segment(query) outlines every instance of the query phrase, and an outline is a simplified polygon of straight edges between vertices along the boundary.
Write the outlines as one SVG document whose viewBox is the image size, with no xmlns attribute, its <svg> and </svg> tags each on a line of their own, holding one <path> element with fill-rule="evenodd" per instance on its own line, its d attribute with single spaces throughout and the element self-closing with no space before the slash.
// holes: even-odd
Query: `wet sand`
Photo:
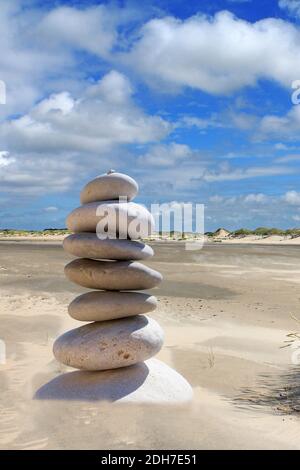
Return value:
<svg viewBox="0 0 300 470">
<path fill-rule="evenodd" d="M 67 316 L 67 305 L 76 294 L 85 291 L 65 280 L 62 267 L 71 259 L 58 244 L 1 242 L 0 247 L 0 313 L 1 319 L 0 338 L 5 341 L 7 350 L 7 363 L 0 366 L 0 449 L 128 449 L 132 448 L 157 449 L 263 449 L 300 448 L 300 367 L 292 364 L 292 355 L 296 350 L 289 348 L 282 349 L 287 334 L 300 329 L 300 324 L 291 317 L 300 315 L 300 246 L 290 246 L 210 244 L 200 251 L 185 251 L 182 243 L 153 243 L 156 255 L 148 264 L 163 273 L 165 282 L 153 292 L 159 297 L 159 307 L 152 316 L 163 325 L 166 335 L 166 343 L 158 358 L 175 368 L 189 380 L 194 389 L 195 397 L 193 403 L 187 408 L 112 405 L 86 402 L 55 402 L 31 400 L 38 387 L 59 374 L 70 370 L 54 361 L 51 351 L 53 340 L 62 332 L 79 324 Z"/>
</svg>

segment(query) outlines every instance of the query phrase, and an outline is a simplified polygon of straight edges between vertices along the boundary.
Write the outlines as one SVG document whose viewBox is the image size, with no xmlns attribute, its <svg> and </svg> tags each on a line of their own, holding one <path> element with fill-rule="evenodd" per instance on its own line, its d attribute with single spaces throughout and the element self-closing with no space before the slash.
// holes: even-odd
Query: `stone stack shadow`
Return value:
<svg viewBox="0 0 300 470">
<path fill-rule="evenodd" d="M 144 207 L 131 202 L 138 192 L 138 184 L 127 175 L 111 171 L 94 179 L 85 186 L 81 193 L 81 206 L 73 211 L 67 218 L 67 227 L 74 233 L 66 238 L 63 245 L 65 250 L 76 258 L 65 267 L 65 273 L 69 280 L 79 285 L 93 290 L 76 297 L 69 306 L 68 311 L 71 317 L 79 321 L 88 323 L 65 333 L 56 340 L 53 347 L 54 356 L 58 361 L 79 371 L 60 375 L 37 391 L 36 398 L 43 399 L 95 400 L 162 403 L 171 402 L 185 402 L 190 400 L 192 396 L 191 388 L 183 377 L 163 363 L 155 359 L 151 359 L 163 346 L 164 332 L 155 320 L 145 314 L 155 310 L 158 302 L 154 296 L 140 291 L 153 288 L 160 284 L 162 277 L 160 273 L 139 262 L 151 258 L 154 254 L 152 248 L 139 240 L 144 237 L 149 236 L 155 225 L 152 216 Z"/>
</svg>

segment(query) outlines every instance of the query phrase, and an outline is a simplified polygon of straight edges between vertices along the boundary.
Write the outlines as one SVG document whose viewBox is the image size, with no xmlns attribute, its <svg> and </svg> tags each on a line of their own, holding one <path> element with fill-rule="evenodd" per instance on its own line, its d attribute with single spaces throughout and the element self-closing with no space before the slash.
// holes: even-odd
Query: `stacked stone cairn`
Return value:
<svg viewBox="0 0 300 470">
<path fill-rule="evenodd" d="M 154 223 L 152 215 L 142 206 L 132 202 L 138 191 L 138 184 L 130 177 L 112 170 L 89 182 L 81 192 L 81 206 L 73 211 L 67 218 L 67 227 L 73 233 L 64 240 L 63 246 L 66 252 L 77 258 L 65 266 L 65 274 L 69 280 L 83 287 L 94 290 L 84 293 L 73 300 L 68 309 L 70 316 L 79 321 L 88 323 L 67 332 L 56 340 L 53 348 L 54 356 L 60 363 L 84 371 L 94 371 L 88 374 L 80 372 L 64 374 L 41 389 L 40 398 L 76 398 L 76 390 L 80 397 L 113 401 L 162 402 L 182 402 L 189 401 L 192 395 L 191 388 L 184 378 L 160 361 L 151 358 L 160 351 L 163 344 L 164 334 L 158 323 L 146 314 L 156 309 L 157 301 L 154 296 L 140 291 L 156 287 L 162 282 L 162 275 L 138 261 L 150 259 L 154 254 L 152 248 L 138 239 L 151 235 Z"/>
</svg>

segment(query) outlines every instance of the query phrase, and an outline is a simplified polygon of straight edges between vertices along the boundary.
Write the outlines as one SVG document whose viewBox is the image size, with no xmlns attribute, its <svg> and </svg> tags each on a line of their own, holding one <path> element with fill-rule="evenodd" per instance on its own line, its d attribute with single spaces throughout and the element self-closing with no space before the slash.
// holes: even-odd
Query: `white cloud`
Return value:
<svg viewBox="0 0 300 470">
<path fill-rule="evenodd" d="M 48 87 L 53 78 L 54 72 L 56 76 L 63 71 L 66 73 L 73 65 L 71 58 L 64 50 L 60 50 L 60 54 L 48 47 L 42 47 L 40 37 L 36 31 L 36 25 L 40 23 L 41 13 L 37 10 L 31 9 L 29 4 L 25 10 L 21 1 L 15 0 L 2 0 L 0 12 L 0 79 L 4 81 L 6 85 L 7 93 L 6 106 L 1 106 L 0 113 L 0 117 L 14 113 L 22 113 L 38 99 Z M 78 75 L 73 68 L 74 76 Z"/>
<path fill-rule="evenodd" d="M 255 128 L 255 127 L 259 121 L 258 117 L 252 114 L 244 112 L 238 112 L 233 109 L 223 110 L 221 113 L 213 113 L 207 118 L 202 118 L 195 116 L 184 115 L 176 124 L 177 127 L 194 127 L 198 129 L 204 133 L 206 130 L 211 128 L 218 129 L 218 128 L 223 129 L 229 128 L 245 131 Z"/>
<path fill-rule="evenodd" d="M 172 17 L 163 17 L 146 22 L 139 32 L 133 29 L 133 34 L 123 34 L 122 25 L 131 25 L 142 13 L 129 8 L 119 8 L 111 4 L 83 7 L 58 7 L 48 11 L 34 7 L 34 2 L 24 8 L 23 2 L 18 0 L 2 0 L 0 14 L 0 78 L 7 84 L 7 104 L 0 109 L 1 116 L 25 112 L 38 100 L 52 92 L 59 92 L 63 89 L 78 93 L 82 91 L 84 79 L 89 71 L 94 74 L 103 64 L 130 65 L 147 80 L 168 90 L 184 86 L 200 89 L 213 94 L 227 93 L 249 85 L 255 85 L 260 78 L 275 80 L 285 86 L 290 86 L 291 80 L 300 76 L 300 32 L 297 26 L 279 19 L 266 19 L 253 23 L 237 18 L 228 12 L 219 12 L 213 18 L 200 14 L 185 20 L 178 20 Z M 100 60 L 86 61 L 82 64 L 82 57 L 77 54 L 78 50 L 97 56 Z M 192 124 L 199 127 L 218 126 L 218 122 L 207 122 L 199 118 Z M 249 117 L 241 115 L 235 117 L 240 128 L 249 125 Z"/>
<path fill-rule="evenodd" d="M 140 157 L 140 161 L 143 165 L 146 164 L 154 166 L 173 166 L 189 158 L 194 154 L 190 147 L 184 144 L 170 143 L 172 144 L 159 145 L 153 146 L 147 153 Z"/>
<path fill-rule="evenodd" d="M 115 71 L 111 71 L 96 84 L 89 87 L 80 99 L 75 100 L 68 93 L 64 92 L 51 96 L 38 104 L 26 115 L 3 124 L 0 134 L 7 144 L 10 151 L 15 151 L 24 153 L 29 152 L 77 151 L 94 152 L 106 151 L 119 144 L 143 143 L 157 141 L 165 137 L 171 131 L 171 125 L 160 117 L 147 115 L 134 104 L 131 96 L 132 92 L 130 84 L 125 76 Z"/>
<path fill-rule="evenodd" d="M 244 131 L 252 129 L 256 124 L 257 120 L 257 117 L 251 114 L 245 112 L 241 112 L 231 111 L 226 114 L 225 114 L 223 118 L 224 120 L 224 128 L 225 126 L 225 122 L 228 127 L 230 127 Z"/>
<path fill-rule="evenodd" d="M 206 219 L 210 218 L 214 223 L 214 228 L 221 226 L 227 226 L 232 230 L 242 227 L 250 228 L 254 229 L 255 227 L 262 226 L 284 228 L 294 227 L 294 221 L 300 221 L 300 215 L 295 213 L 288 201 L 286 199 L 285 194 L 281 195 L 274 195 L 263 193 L 250 193 L 248 194 L 236 194 L 235 196 L 220 194 L 216 194 L 210 197 L 206 206 Z"/>
<path fill-rule="evenodd" d="M 300 160 L 300 154 L 288 154 L 290 155 L 285 155 L 276 159 L 275 160 L 276 163 L 286 163 L 298 161 Z"/>
<path fill-rule="evenodd" d="M 47 206 L 49 207 L 45 207 L 44 210 L 46 212 L 57 212 L 58 210 L 59 209 L 55 206 Z"/>
<path fill-rule="evenodd" d="M 20 191 L 33 194 L 66 190 L 82 175 L 94 169 L 99 173 L 99 167 L 110 166 L 121 146 L 129 144 L 142 144 L 161 141 L 172 129 L 172 125 L 160 117 L 148 115 L 134 103 L 132 86 L 125 76 L 112 70 L 97 83 L 88 87 L 80 98 L 73 98 L 67 91 L 52 95 L 35 106 L 25 115 L 2 124 L 0 128 L 0 135 L 10 153 L 9 158 L 4 154 L 0 160 L 0 178 L 1 190 Z"/>
<path fill-rule="evenodd" d="M 223 12 L 211 17 L 200 15 L 184 20 L 166 17 L 148 21 L 140 31 L 135 30 L 136 23 L 130 23 L 130 28 L 118 28 L 132 19 L 130 12 L 107 5 L 72 7 L 60 7 L 51 10 L 23 7 L 24 2 L 16 0 L 2 0 L 0 14 L 0 78 L 8 84 L 8 104 L 0 110 L 11 116 L 6 123 L 1 125 L 0 184 L 2 194 L 13 194 L 14 198 L 69 190 L 79 192 L 82 180 L 115 165 L 122 170 L 130 168 L 139 175 L 140 181 L 150 188 L 156 187 L 167 196 L 169 188 L 174 200 L 180 194 L 199 195 L 199 188 L 208 188 L 223 181 L 233 181 L 292 173 L 293 169 L 278 165 L 259 167 L 233 165 L 216 167 L 216 160 L 209 161 L 197 151 L 182 143 L 159 143 L 175 128 L 194 126 L 202 132 L 209 128 L 235 128 L 246 130 L 258 126 L 254 117 L 242 111 L 246 108 L 242 102 L 238 112 L 223 112 L 219 115 L 212 113 L 208 118 L 199 116 L 183 116 L 174 125 L 158 115 L 147 113 L 136 103 L 134 86 L 122 73 L 115 71 L 108 73 L 96 84 L 91 77 L 104 73 L 111 62 L 116 69 L 129 65 L 151 84 L 162 85 L 168 90 L 188 86 L 216 94 L 227 93 L 248 85 L 255 85 L 260 78 L 272 79 L 288 87 L 292 78 L 300 76 L 300 35 L 298 27 L 282 20 L 270 19 L 252 23 L 236 18 L 229 13 Z M 297 117 L 290 115 L 273 130 L 268 115 L 261 125 L 265 135 L 276 134 L 280 127 L 284 137 L 290 133 L 290 128 L 298 131 Z M 129 154 L 128 145 L 140 145 L 142 156 L 136 160 Z M 249 203 L 261 203 L 259 195 L 249 195 Z M 224 152 L 227 158 L 235 156 L 227 145 Z M 155 178 L 152 171 L 145 171 L 144 165 L 155 166 Z M 227 201 L 234 204 L 233 196 Z M 81 52 L 93 54 L 92 58 Z"/>
<path fill-rule="evenodd" d="M 213 115 L 210 117 L 206 119 L 204 118 L 200 118 L 196 116 L 190 116 L 186 115 L 178 122 L 178 126 L 181 127 L 181 126 L 186 127 L 195 127 L 199 129 L 200 130 L 205 130 L 211 127 L 213 128 L 224 127 L 225 127 L 225 124 L 220 120 L 219 116 Z"/>
<path fill-rule="evenodd" d="M 129 101 L 134 92 L 133 88 L 129 80 L 122 74 L 116 71 L 112 71 L 107 74 L 95 85 L 91 87 L 87 90 L 87 96 L 91 99 L 97 99 L 101 98 L 111 105 L 118 105 L 122 106 L 130 104 Z"/>
<path fill-rule="evenodd" d="M 173 17 L 167 17 L 151 20 L 142 27 L 138 38 L 132 46 L 129 52 L 120 56 L 124 63 L 130 65 L 150 82 L 158 85 L 165 84 L 166 88 L 186 86 L 203 90 L 209 93 L 218 94 L 228 93 L 249 85 L 254 85 L 262 78 L 274 80 L 285 86 L 290 86 L 292 78 L 300 76 L 300 33 L 298 28 L 289 22 L 273 18 L 265 19 L 252 23 L 234 17 L 231 13 L 224 11 L 218 13 L 213 17 L 208 17 L 200 14 L 185 20 L 180 20 Z"/>
<path fill-rule="evenodd" d="M 217 194 L 214 195 L 209 198 L 209 202 L 216 204 L 223 204 L 230 205 L 238 203 L 243 204 L 248 204 L 246 205 L 252 204 L 256 205 L 257 204 L 264 204 L 270 201 L 270 197 L 265 194 L 261 193 L 249 193 L 251 194 L 236 196 L 224 196 Z"/>
<path fill-rule="evenodd" d="M 105 56 L 109 53 L 117 38 L 115 15 L 104 5 L 99 5 L 84 9 L 78 9 L 65 6 L 56 8 L 48 13 L 39 24 L 38 31 L 44 40 L 50 42 L 52 46 L 60 46 L 63 44 L 76 48 L 86 50 L 100 56 Z"/>
<path fill-rule="evenodd" d="M 225 154 L 220 156 L 219 158 L 227 160 L 231 160 L 236 159 L 247 157 L 248 156 L 241 153 L 229 152 Z"/>
<path fill-rule="evenodd" d="M 12 162 L 8 165 L 4 167 L 0 167 L 0 189 L 3 194 L 15 197 L 19 195 L 22 199 L 26 196 L 40 196 L 43 194 L 60 192 L 72 187 L 78 176 L 78 172 L 83 171 L 84 167 L 80 163 L 80 159 L 72 159 L 69 155 L 60 153 L 56 156 L 47 153 L 39 154 L 16 154 Z"/>
<path fill-rule="evenodd" d="M 235 181 L 253 178 L 289 174 L 293 173 L 295 171 L 293 169 L 281 166 L 256 167 L 240 168 L 232 168 L 228 165 L 223 165 L 217 170 L 206 170 L 203 175 L 201 179 L 209 183 L 224 181 Z"/>
<path fill-rule="evenodd" d="M 122 38 L 118 36 L 118 27 L 124 23 L 132 21 L 136 12 L 129 8 L 119 8 L 112 4 L 92 6 L 70 7 L 65 6 L 49 9 L 43 8 L 34 2 L 28 2 L 24 0 L 1 0 L 0 19 L 0 79 L 5 82 L 7 89 L 7 104 L 0 109 L 0 117 L 4 117 L 14 113 L 23 113 L 38 100 L 53 91 L 59 91 L 66 88 L 73 91 L 81 91 L 85 79 L 88 74 L 94 75 L 100 68 L 100 61 L 84 61 L 77 51 L 85 51 L 102 59 L 107 58 L 115 43 L 120 44 Z M 103 61 L 101 65 L 103 71 Z"/>
<path fill-rule="evenodd" d="M 274 115 L 267 115 L 262 118 L 259 125 L 258 133 L 258 137 L 264 138 L 273 137 L 281 137 L 289 139 L 295 139 L 296 136 L 299 135 L 300 127 L 300 105 L 292 107 L 286 114 L 282 116 Z"/>
<path fill-rule="evenodd" d="M 32 112 L 35 116 L 45 115 L 50 112 L 61 112 L 62 115 L 65 115 L 71 112 L 73 108 L 75 103 L 73 99 L 68 92 L 62 92 L 57 94 L 52 94 L 49 98 L 45 99 L 35 106 Z"/>
<path fill-rule="evenodd" d="M 286 144 L 279 142 L 278 144 L 277 142 L 274 146 L 275 150 L 288 150 L 289 148 Z"/>
<path fill-rule="evenodd" d="M 293 205 L 300 205 L 300 192 L 299 192 L 292 190 L 294 191 L 289 191 L 283 196 L 283 200 L 287 203 Z"/>
<path fill-rule="evenodd" d="M 300 0 L 279 0 L 278 4 L 280 8 L 285 9 L 292 15 L 295 16 L 299 16 L 300 18 Z"/>
<path fill-rule="evenodd" d="M 266 195 L 262 193 L 257 193 L 259 194 L 247 194 L 249 195 L 245 196 L 244 201 L 247 203 L 262 203 L 266 202 L 267 198 L 267 196 Z"/>
<path fill-rule="evenodd" d="M 9 152 L 5 151 L 0 151 L 0 168 L 3 167 L 7 166 L 14 162 L 14 159 L 10 157 Z"/>
<path fill-rule="evenodd" d="M 201 203 L 217 196 L 209 192 L 214 188 L 219 188 L 223 182 L 228 182 L 225 187 L 230 187 L 232 194 L 231 198 L 235 198 L 236 187 L 235 182 L 247 180 L 251 180 L 255 183 L 256 187 L 264 187 L 272 184 L 272 177 L 296 173 L 295 169 L 284 166 L 276 165 L 257 167 L 253 166 L 243 167 L 228 164 L 216 165 L 215 160 L 205 160 L 201 158 L 193 158 L 186 161 L 182 161 L 180 165 L 174 165 L 155 167 L 155 178 L 152 172 L 143 172 L 141 182 L 141 191 L 146 197 L 163 198 L 176 198 L 180 193 L 182 198 L 196 200 Z M 263 204 L 263 197 L 260 192 L 255 196 L 250 196 L 248 201 L 244 204 L 250 204 L 252 199 L 254 204 Z M 217 198 L 209 201 L 218 204 L 221 201 Z M 216 194 L 221 198 L 224 194 Z"/>
<path fill-rule="evenodd" d="M 214 195 L 209 198 L 209 201 L 213 203 L 218 204 L 222 203 L 224 201 L 224 197 L 219 195 Z"/>
</svg>

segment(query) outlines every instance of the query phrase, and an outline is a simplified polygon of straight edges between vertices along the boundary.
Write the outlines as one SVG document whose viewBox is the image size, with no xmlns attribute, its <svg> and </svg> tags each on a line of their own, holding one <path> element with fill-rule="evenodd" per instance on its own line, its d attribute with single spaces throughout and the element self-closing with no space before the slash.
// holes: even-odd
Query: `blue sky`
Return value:
<svg viewBox="0 0 300 470">
<path fill-rule="evenodd" d="M 288 0 L 160 1 L 129 2 L 2 0 L 0 8 L 0 80 L 4 81 L 7 89 L 6 104 L 0 106 L 0 227 L 38 229 L 64 226 L 67 213 L 79 204 L 79 191 L 87 181 L 111 168 L 128 173 L 138 180 L 140 187 L 138 199 L 141 203 L 186 202 L 204 203 L 206 208 L 206 231 L 222 226 L 232 229 L 240 227 L 275 226 L 284 228 L 300 226 L 300 190 L 299 186 L 300 158 L 300 105 L 292 103 L 292 83 L 300 78 L 300 0 Z"/>
</svg>

